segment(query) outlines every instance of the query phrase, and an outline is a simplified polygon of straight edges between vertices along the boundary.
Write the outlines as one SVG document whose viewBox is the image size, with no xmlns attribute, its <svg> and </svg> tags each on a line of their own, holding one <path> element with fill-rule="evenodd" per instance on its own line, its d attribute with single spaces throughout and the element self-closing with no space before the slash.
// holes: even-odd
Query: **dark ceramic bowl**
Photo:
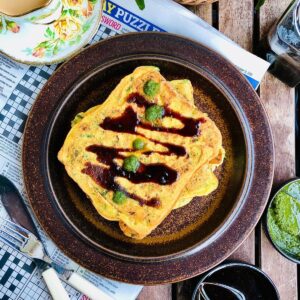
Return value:
<svg viewBox="0 0 300 300">
<path fill-rule="evenodd" d="M 88 48 L 60 67 L 47 83 L 33 106 L 25 131 L 23 153 L 23 166 L 25 183 L 30 202 L 39 222 L 56 244 L 69 256 L 78 263 L 95 272 L 117 280 L 141 284 L 154 284 L 177 281 L 197 275 L 225 259 L 238 247 L 252 230 L 261 216 L 269 195 L 273 176 L 273 145 L 269 124 L 264 110 L 255 92 L 238 70 L 224 59 L 212 51 L 195 42 L 175 35 L 154 33 L 140 33 L 120 36 L 106 40 Z M 70 123 L 76 114 L 104 101 L 123 76 L 130 73 L 139 65 L 156 65 L 168 80 L 187 78 L 191 80 L 195 90 L 195 104 L 213 119 L 222 132 L 226 154 L 226 161 L 217 173 L 220 183 L 218 190 L 208 197 L 196 198 L 186 207 L 173 211 L 159 227 L 148 237 L 140 241 L 125 237 L 115 222 L 109 222 L 97 214 L 90 202 L 74 182 L 70 179 L 57 159 L 57 154 L 70 128 Z"/>
<path fill-rule="evenodd" d="M 209 75 L 179 60 L 155 56 L 140 56 L 132 58 L 126 57 L 110 64 L 96 68 L 84 76 L 70 88 L 52 115 L 43 144 L 47 146 L 42 154 L 45 163 L 44 176 L 50 192 L 48 197 L 53 199 L 64 217 L 78 235 L 98 249 L 120 258 L 146 261 L 170 259 L 202 247 L 211 242 L 228 227 L 243 201 L 243 193 L 248 190 L 251 180 L 251 168 L 253 164 L 253 154 L 250 143 L 251 136 L 247 137 L 246 121 L 241 114 L 235 112 L 235 103 L 214 84 L 208 79 Z M 63 166 L 57 159 L 57 155 L 70 129 L 71 121 L 78 112 L 84 111 L 106 99 L 109 94 L 122 78 L 141 65 L 154 65 L 159 67 L 163 75 L 170 80 L 182 78 L 187 78 L 192 81 L 194 88 L 195 103 L 203 111 L 207 112 L 222 131 L 226 153 L 226 160 L 223 166 L 217 171 L 220 182 L 219 189 L 210 196 L 196 199 L 189 205 L 181 209 L 175 210 L 152 234 L 141 241 L 137 241 L 125 236 L 119 228 L 118 223 L 105 220 L 96 211 L 91 203 L 80 189 L 67 174 Z"/>
<path fill-rule="evenodd" d="M 228 262 L 216 267 L 203 276 L 197 285 L 192 297 L 192 300 L 204 299 L 202 297 L 198 298 L 200 285 L 205 282 L 210 283 L 217 283 L 225 285 L 235 289 L 243 293 L 246 299 L 257 300 L 279 300 L 280 298 L 279 294 L 275 285 L 269 276 L 257 267 L 249 264 L 238 262 Z M 228 293 L 228 298 L 224 295 L 228 292 L 223 288 L 211 285 L 207 285 L 206 292 L 211 300 L 237 299 L 239 298 L 234 298 L 232 293 Z"/>
<path fill-rule="evenodd" d="M 276 243 L 272 238 L 269 231 L 267 219 L 269 210 L 272 206 L 273 204 L 273 202 L 276 197 L 282 190 L 284 188 L 289 184 L 296 181 L 300 182 L 300 180 L 299 178 L 295 178 L 288 181 L 284 184 L 280 186 L 272 196 L 272 197 L 268 205 L 265 213 L 263 219 L 263 227 L 268 238 L 276 250 L 282 255 L 291 261 L 295 263 L 300 264 L 300 260 L 299 257 L 296 256 L 291 253 L 290 253 L 279 247 Z"/>
</svg>

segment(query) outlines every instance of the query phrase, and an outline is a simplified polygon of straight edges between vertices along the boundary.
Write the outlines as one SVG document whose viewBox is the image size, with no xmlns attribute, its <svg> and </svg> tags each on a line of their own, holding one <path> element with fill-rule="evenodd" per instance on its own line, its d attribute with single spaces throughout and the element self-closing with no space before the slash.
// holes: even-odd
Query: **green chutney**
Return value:
<svg viewBox="0 0 300 300">
<path fill-rule="evenodd" d="M 288 254 L 292 254 L 296 258 L 300 258 L 300 180 L 297 180 L 290 183 L 285 186 L 278 192 L 273 201 L 268 211 L 267 216 L 267 224 L 270 236 L 275 245 Z"/>
</svg>

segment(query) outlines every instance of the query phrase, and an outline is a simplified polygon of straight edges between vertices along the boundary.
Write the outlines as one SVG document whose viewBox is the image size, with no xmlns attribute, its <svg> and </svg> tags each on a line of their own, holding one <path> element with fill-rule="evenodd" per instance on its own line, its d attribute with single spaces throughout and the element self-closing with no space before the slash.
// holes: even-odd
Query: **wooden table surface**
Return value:
<svg viewBox="0 0 300 300">
<path fill-rule="evenodd" d="M 258 13 L 254 13 L 254 6 L 257 1 L 251 0 L 221 0 L 213 4 L 205 4 L 190 8 L 196 14 L 213 25 L 230 38 L 249 51 L 253 51 L 261 38 L 267 33 L 270 27 L 283 12 L 292 0 L 267 0 Z M 276 164 L 275 168 L 274 187 L 295 176 L 296 165 L 295 156 L 295 90 L 289 88 L 271 75 L 267 73 L 258 92 L 268 114 L 273 132 L 275 146 Z M 279 291 L 282 300 L 298 300 L 297 289 L 297 265 L 280 256 L 269 242 L 259 224 L 236 252 L 232 254 L 231 259 L 236 259 L 257 265 L 273 279 Z M 191 292 L 198 278 L 172 285 L 145 287 L 139 296 L 137 300 L 180 300 L 191 299 Z"/>
</svg>

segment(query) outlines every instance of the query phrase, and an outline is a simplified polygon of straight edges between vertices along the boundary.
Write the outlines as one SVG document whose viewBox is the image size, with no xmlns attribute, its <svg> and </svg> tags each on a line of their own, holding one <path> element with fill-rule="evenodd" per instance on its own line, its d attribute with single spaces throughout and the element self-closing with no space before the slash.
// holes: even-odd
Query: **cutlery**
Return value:
<svg viewBox="0 0 300 300">
<path fill-rule="evenodd" d="M 70 299 L 59 278 L 52 265 L 51 259 L 48 258 L 43 251 L 41 243 L 35 236 L 16 224 L 8 220 L 1 219 L 0 232 L 0 239 L 2 240 L 16 249 L 21 252 L 32 258 L 38 267 L 42 271 L 42 275 L 51 294 L 54 300 L 59 299 L 64 300 L 68 300 Z"/>
<path fill-rule="evenodd" d="M 54 300 L 68 300 L 69 297 L 60 280 L 57 274 L 70 285 L 93 300 L 114 300 L 110 296 L 106 294 L 91 283 L 73 271 L 72 270 L 68 270 L 52 261 L 43 245 L 41 241 L 40 235 L 32 219 L 24 200 L 13 183 L 7 178 L 1 175 L 0 176 L 0 199 L 12 221 L 2 219 L 2 225 L 0 225 L 0 239 L 9 244 L 21 252 L 32 258 L 36 264 L 42 271 L 42 275 Z"/>
</svg>

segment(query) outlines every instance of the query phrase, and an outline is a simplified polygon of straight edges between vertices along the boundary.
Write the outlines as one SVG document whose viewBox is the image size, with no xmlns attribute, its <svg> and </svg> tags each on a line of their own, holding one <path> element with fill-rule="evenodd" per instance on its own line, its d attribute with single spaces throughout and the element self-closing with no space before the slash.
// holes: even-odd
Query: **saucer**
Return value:
<svg viewBox="0 0 300 300">
<path fill-rule="evenodd" d="M 18 21 L 13 18 L 0 15 L 0 52 L 16 61 L 27 64 L 34 65 L 49 64 L 58 63 L 72 56 L 76 53 L 89 42 L 97 31 L 101 21 L 102 9 L 102 0 L 62 0 L 62 11 L 58 19 L 51 23 L 46 25 L 34 23 L 26 21 Z"/>
</svg>

